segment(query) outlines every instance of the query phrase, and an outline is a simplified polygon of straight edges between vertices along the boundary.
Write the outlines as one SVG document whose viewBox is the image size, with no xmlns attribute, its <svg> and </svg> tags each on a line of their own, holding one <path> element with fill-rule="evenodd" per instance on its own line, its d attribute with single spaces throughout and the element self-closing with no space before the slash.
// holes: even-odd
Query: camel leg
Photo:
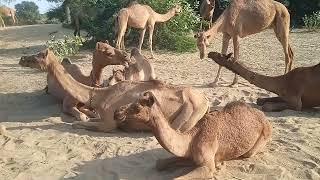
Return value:
<svg viewBox="0 0 320 180">
<path fill-rule="evenodd" d="M 169 157 L 171 158 L 162 159 L 158 159 L 156 162 L 156 169 L 159 171 L 165 170 L 171 168 L 176 168 L 177 166 L 181 167 L 185 167 L 194 165 L 192 161 L 189 159 L 188 159 L 181 157 Z"/>
<path fill-rule="evenodd" d="M 141 30 L 140 33 L 139 45 L 138 49 L 139 47 L 139 51 L 141 54 L 141 50 L 144 38 L 146 30 L 146 28 L 145 28 Z"/>
<path fill-rule="evenodd" d="M 262 110 L 265 111 L 269 112 L 272 111 L 281 111 L 286 109 L 290 109 L 298 111 L 301 111 L 302 109 L 302 104 L 301 97 L 298 93 L 297 95 L 288 96 L 284 98 L 283 98 L 285 102 L 275 103 L 267 103 L 263 105 Z"/>
<path fill-rule="evenodd" d="M 230 35 L 226 34 L 228 33 L 223 33 L 222 51 L 223 52 L 221 53 L 226 55 L 228 48 L 230 39 L 231 39 Z M 217 84 L 220 78 L 222 66 L 219 65 L 219 68 L 215 79 L 214 82 L 209 84 L 209 86 L 213 87 L 217 86 Z"/>
<path fill-rule="evenodd" d="M 105 118 L 100 120 L 102 121 L 98 122 L 94 122 L 89 119 L 89 122 L 80 122 L 82 121 L 74 122 L 72 125 L 72 127 L 78 129 L 84 129 L 92 131 L 105 132 L 109 132 L 117 128 L 116 122 L 114 121 L 113 116 L 114 113 L 112 112 L 106 112 L 105 114 L 101 115 L 101 118 Z"/>
<path fill-rule="evenodd" d="M 69 96 L 66 96 L 63 100 L 63 112 L 69 114 L 70 114 L 76 118 L 77 120 L 82 121 L 87 121 L 89 120 L 88 116 L 87 116 L 83 113 L 78 110 L 76 106 L 77 102 Z"/>
<path fill-rule="evenodd" d="M 152 46 L 152 41 L 154 29 L 154 25 L 150 25 L 149 28 L 149 43 L 151 55 L 152 60 L 154 57 Z"/>
<path fill-rule="evenodd" d="M 238 61 L 239 60 L 240 52 L 240 37 L 238 36 L 234 36 L 233 38 L 234 54 L 234 61 Z M 235 74 L 233 81 L 230 86 L 231 87 L 236 87 L 238 82 L 238 76 L 239 75 Z"/>
<path fill-rule="evenodd" d="M 1 27 L 5 28 L 6 27 L 4 21 L 2 17 L 0 15 L 0 21 Z"/>
<path fill-rule="evenodd" d="M 118 26 L 120 26 L 116 29 L 118 29 L 118 35 L 116 43 L 116 47 L 117 49 L 121 49 L 121 45 L 123 40 L 123 49 L 124 47 L 124 37 L 127 27 L 128 17 L 124 17 L 124 14 L 123 16 L 119 16 L 118 22 Z"/>
<path fill-rule="evenodd" d="M 261 106 L 268 102 L 280 103 L 285 101 L 280 97 L 272 97 L 270 98 L 258 98 L 257 101 L 257 105 Z"/>
<path fill-rule="evenodd" d="M 240 157 L 245 158 L 249 158 L 255 155 L 260 152 L 262 152 L 264 148 L 270 137 L 265 137 L 264 133 L 262 131 L 258 139 L 252 148 L 247 152 Z M 271 136 L 271 133 L 270 134 Z"/>
</svg>

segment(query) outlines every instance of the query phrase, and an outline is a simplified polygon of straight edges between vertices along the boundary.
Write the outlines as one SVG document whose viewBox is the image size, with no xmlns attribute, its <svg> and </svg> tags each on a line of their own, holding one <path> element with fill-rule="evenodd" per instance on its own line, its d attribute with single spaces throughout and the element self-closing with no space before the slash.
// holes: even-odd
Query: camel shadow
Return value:
<svg viewBox="0 0 320 180">
<path fill-rule="evenodd" d="M 34 54 L 40 51 L 45 49 L 47 47 L 44 45 L 35 45 L 33 46 L 29 46 L 17 48 L 5 49 L 0 49 L 0 55 L 7 58 L 12 58 L 14 56 L 32 54 Z"/>
<path fill-rule="evenodd" d="M 103 159 L 97 159 L 90 161 L 86 161 L 74 168 L 71 173 L 60 179 L 63 180 L 81 180 L 85 179 L 96 180 L 100 179 L 117 180 L 123 179 L 138 180 L 161 180 L 172 179 L 183 174 L 187 173 L 187 171 L 190 171 L 190 168 L 186 168 L 170 169 L 163 171 L 156 171 L 155 166 L 156 160 L 160 158 L 166 158 L 172 156 L 162 148 L 147 150 L 143 151 L 144 148 L 142 147 L 138 151 L 142 150 L 142 152 L 139 153 Z"/>
</svg>

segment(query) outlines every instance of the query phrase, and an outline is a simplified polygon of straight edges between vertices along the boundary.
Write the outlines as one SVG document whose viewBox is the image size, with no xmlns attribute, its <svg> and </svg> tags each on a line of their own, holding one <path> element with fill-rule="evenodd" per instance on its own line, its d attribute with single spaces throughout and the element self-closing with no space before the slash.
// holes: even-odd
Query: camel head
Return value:
<svg viewBox="0 0 320 180">
<path fill-rule="evenodd" d="M 176 14 L 180 13 L 182 11 L 182 7 L 179 5 L 177 4 L 173 6 L 171 10 L 173 10 L 175 13 Z"/>
<path fill-rule="evenodd" d="M 108 44 L 108 42 L 97 42 L 96 45 L 96 47 L 93 53 L 93 65 L 96 64 L 98 64 L 102 66 L 111 65 L 123 65 L 127 67 L 128 67 L 128 63 L 130 63 L 130 58 L 128 54 L 124 51 L 119 50 L 115 48 Z"/>
<path fill-rule="evenodd" d="M 42 51 L 37 54 L 29 56 L 22 56 L 19 62 L 20 65 L 24 67 L 28 67 L 37 69 L 42 70 L 47 70 L 47 66 L 49 65 L 50 56 L 54 56 L 53 52 L 51 50 L 47 49 L 43 51 Z"/>
<path fill-rule="evenodd" d="M 111 86 L 121 81 L 124 81 L 125 79 L 124 70 L 119 69 L 117 70 L 113 69 L 113 74 L 109 79 L 109 86 Z"/>
<path fill-rule="evenodd" d="M 233 63 L 234 61 L 234 59 L 232 57 L 232 53 L 230 53 L 227 55 L 222 54 L 217 52 L 212 52 L 208 53 L 208 58 L 210 58 L 216 62 L 218 64 L 223 66 L 227 64 L 228 63 Z"/>
<path fill-rule="evenodd" d="M 117 122 L 119 124 L 123 123 L 126 121 L 136 121 L 144 123 L 148 123 L 151 119 L 152 113 L 151 115 L 152 108 L 155 104 L 156 99 L 153 94 L 152 92 L 145 92 L 136 102 L 122 106 L 120 108 L 116 110 L 114 114 L 114 118 Z"/>
<path fill-rule="evenodd" d="M 197 39 L 197 46 L 199 50 L 200 54 L 200 59 L 203 59 L 205 55 L 206 50 L 206 46 L 208 46 L 209 45 L 208 36 L 205 35 L 204 32 L 200 32 L 202 33 L 198 33 L 193 37 Z"/>
</svg>

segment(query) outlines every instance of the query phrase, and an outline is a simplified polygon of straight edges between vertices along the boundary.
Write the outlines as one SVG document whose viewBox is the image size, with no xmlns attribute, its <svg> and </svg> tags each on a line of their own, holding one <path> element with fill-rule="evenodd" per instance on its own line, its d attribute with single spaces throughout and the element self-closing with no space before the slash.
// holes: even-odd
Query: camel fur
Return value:
<svg viewBox="0 0 320 180">
<path fill-rule="evenodd" d="M 147 81 L 155 79 L 156 77 L 153 66 L 149 60 L 141 54 L 137 48 L 133 48 L 131 51 L 131 57 L 135 60 L 134 64 L 131 59 L 131 62 L 128 67 L 123 70 L 119 70 L 113 71 L 113 78 L 112 76 L 109 82 L 109 85 L 113 85 L 120 81 L 126 80 L 135 81 Z"/>
<path fill-rule="evenodd" d="M 116 65 L 120 65 L 129 64 L 130 60 L 125 52 L 120 51 L 112 47 L 106 43 L 98 42 L 97 41 L 96 48 L 93 53 L 93 57 L 94 57 L 92 62 L 93 66 L 93 70 L 89 76 L 83 74 L 78 65 L 70 63 L 70 59 L 64 58 L 61 64 L 70 75 L 77 81 L 83 84 L 90 86 L 96 82 L 100 82 L 102 69 L 104 66 L 116 64 Z M 86 107 L 78 101 L 70 96 L 68 94 L 61 86 L 56 79 L 53 74 L 49 72 L 47 75 L 47 82 L 46 93 L 50 94 L 62 102 L 62 108 L 63 112 L 74 116 L 77 120 L 82 121 L 88 121 L 89 117 L 93 118 L 97 116 L 89 109 L 91 107 Z M 34 68 L 42 70 L 38 62 L 37 55 L 32 55 L 30 56 L 23 56 L 19 62 L 20 65 L 26 67 Z M 94 82 L 95 78 L 91 75 L 95 75 L 99 74 L 98 80 Z"/>
<path fill-rule="evenodd" d="M 41 69 L 45 69 L 55 77 L 61 86 L 69 95 L 85 105 L 93 108 L 97 112 L 102 121 L 76 122 L 73 124 L 75 128 L 84 128 L 90 130 L 105 132 L 109 132 L 119 127 L 127 131 L 134 130 L 148 130 L 148 127 L 143 124 L 128 120 L 118 124 L 114 120 L 114 111 L 124 105 L 135 101 L 140 93 L 147 91 L 151 91 L 159 96 L 162 104 L 162 108 L 166 116 L 170 121 L 173 128 L 183 131 L 193 127 L 203 115 L 207 112 L 209 103 L 206 97 L 200 92 L 189 87 L 183 87 L 167 85 L 161 82 L 156 80 L 141 82 L 123 81 L 106 88 L 97 88 L 87 86 L 78 82 L 69 74 L 67 72 L 59 62 L 51 50 L 47 49 L 36 55 L 37 62 Z"/>
<path fill-rule="evenodd" d="M 219 53 L 214 52 L 210 52 L 208 57 L 213 59 L 217 63 L 221 66 L 223 66 L 237 74 L 256 86 L 272 92 L 278 95 L 278 97 L 268 98 L 260 98 L 257 100 L 257 104 L 262 106 L 262 110 L 267 111 L 280 111 L 286 109 L 290 109 L 300 111 L 304 108 L 308 108 L 320 106 L 320 96 L 319 92 L 320 84 L 320 63 L 314 66 L 308 67 L 300 67 L 296 68 L 289 72 L 283 75 L 279 76 L 273 77 L 262 75 L 252 71 L 248 68 L 239 62 L 234 62 L 234 58 L 231 57 L 231 55 L 223 55 Z"/>
<path fill-rule="evenodd" d="M 121 49 L 121 43 L 124 47 L 124 37 L 127 27 L 128 26 L 139 29 L 141 29 L 140 33 L 139 46 L 139 51 L 141 52 L 143 42 L 145 33 L 147 28 L 149 29 L 149 41 L 150 51 L 153 59 L 154 58 L 152 46 L 152 40 L 154 29 L 155 23 L 161 22 L 165 22 L 169 20 L 174 16 L 181 11 L 181 7 L 179 5 L 175 5 L 165 14 L 160 14 L 154 11 L 150 6 L 141 4 L 135 2 L 130 4 L 127 8 L 123 8 L 117 13 L 116 17 L 116 21 L 115 23 L 117 27 L 115 29 L 119 32 L 115 33 L 117 34 L 116 48 Z"/>
<path fill-rule="evenodd" d="M 16 10 L 12 8 L 6 7 L 8 6 L 2 6 L 4 5 L 0 6 L 0 25 L 1 27 L 5 27 L 5 24 L 3 19 L 2 16 L 11 17 L 13 24 L 19 23 L 18 22 L 18 20 L 16 16 Z"/>
<path fill-rule="evenodd" d="M 240 39 L 247 36 L 258 33 L 268 28 L 273 28 L 276 36 L 282 45 L 285 56 L 285 73 L 292 69 L 293 52 L 289 42 L 289 37 L 290 15 L 288 11 L 284 5 L 273 0 L 233 0 L 209 30 L 199 33 L 194 37 L 197 38 L 197 45 L 200 52 L 200 58 L 203 59 L 205 55 L 206 47 L 209 43 L 216 35 L 219 31 L 223 33 L 222 54 L 226 54 L 229 44 L 230 39 L 232 38 L 233 42 L 235 60 L 239 60 L 240 52 Z M 220 65 L 214 82 L 209 85 L 216 86 L 219 80 L 221 72 L 221 67 Z M 236 74 L 231 86 L 236 85 L 239 79 Z"/>
<path fill-rule="evenodd" d="M 197 124 L 191 129 L 181 133 L 176 131 L 169 125 L 167 120 L 163 113 L 162 107 L 159 106 L 159 96 L 151 92 L 146 92 L 134 103 L 123 106 L 116 111 L 115 118 L 118 122 L 125 118 L 131 118 L 148 125 L 159 142 L 162 147 L 176 156 L 166 159 L 158 160 L 156 166 L 158 170 L 163 170 L 171 167 L 195 165 L 196 167 L 194 170 L 187 174 L 176 179 L 206 179 L 213 178 L 216 166 L 218 163 L 239 158 L 245 158 L 252 157 L 263 149 L 271 137 L 272 131 L 272 126 L 265 117 L 264 113 L 247 105 L 243 102 L 233 102 L 226 105 L 222 111 L 216 111 L 205 114 Z"/>
<path fill-rule="evenodd" d="M 213 16 L 214 11 L 215 7 L 215 0 L 202 0 L 202 1 L 200 5 L 200 15 L 203 20 L 205 20 L 209 21 L 209 29 L 212 26 Z M 201 30 L 203 29 L 202 24 L 201 22 Z"/>
</svg>

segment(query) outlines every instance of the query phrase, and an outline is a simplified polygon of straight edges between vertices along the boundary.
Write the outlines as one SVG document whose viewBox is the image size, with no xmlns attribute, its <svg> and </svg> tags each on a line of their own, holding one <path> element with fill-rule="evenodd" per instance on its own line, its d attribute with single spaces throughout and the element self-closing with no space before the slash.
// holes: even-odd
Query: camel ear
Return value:
<svg viewBox="0 0 320 180">
<path fill-rule="evenodd" d="M 143 101 L 140 103 L 144 106 L 146 106 L 151 107 L 155 102 L 155 97 L 152 92 L 148 91 L 143 94 L 143 99 L 142 97 Z"/>
</svg>

